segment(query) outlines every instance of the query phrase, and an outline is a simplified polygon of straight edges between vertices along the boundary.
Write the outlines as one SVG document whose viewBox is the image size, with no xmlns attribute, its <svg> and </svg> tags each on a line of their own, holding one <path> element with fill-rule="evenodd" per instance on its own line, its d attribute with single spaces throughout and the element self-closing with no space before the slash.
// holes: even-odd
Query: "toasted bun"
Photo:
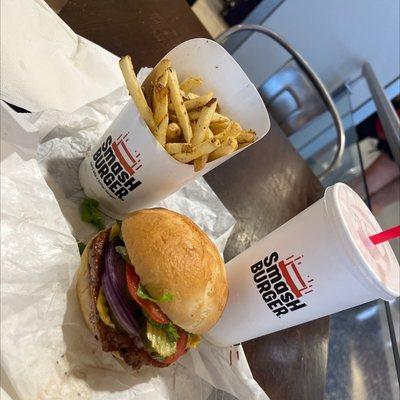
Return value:
<svg viewBox="0 0 400 400">
<path fill-rule="evenodd" d="M 87 326 L 93 334 L 96 334 L 96 330 L 90 320 L 90 301 L 89 278 L 89 251 L 91 242 L 89 242 L 81 256 L 81 263 L 79 268 L 77 272 L 77 281 L 76 285 L 77 295 L 83 317 Z"/>
<path fill-rule="evenodd" d="M 224 263 L 217 248 L 204 232 L 187 217 L 165 209 L 146 209 L 129 214 L 122 223 L 122 234 L 129 257 L 141 281 L 151 295 L 157 297 L 170 292 L 173 296 L 173 300 L 158 303 L 163 312 L 177 325 L 189 332 L 199 334 L 205 333 L 218 321 L 226 304 L 228 291 Z"/>
</svg>

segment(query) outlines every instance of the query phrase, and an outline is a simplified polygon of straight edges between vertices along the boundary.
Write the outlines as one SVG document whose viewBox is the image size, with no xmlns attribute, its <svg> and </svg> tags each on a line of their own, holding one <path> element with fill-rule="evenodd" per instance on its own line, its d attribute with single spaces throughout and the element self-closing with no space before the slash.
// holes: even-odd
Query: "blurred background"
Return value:
<svg viewBox="0 0 400 400">
<path fill-rule="evenodd" d="M 319 0 L 187 0 L 192 9 L 214 38 L 221 40 L 220 35 L 236 24 L 253 24 L 266 27 L 283 37 L 308 63 L 320 79 L 331 96 L 343 126 L 345 141 L 343 146 L 331 115 L 309 77 L 289 52 L 269 37 L 253 31 L 239 32 L 231 35 L 222 43 L 239 63 L 259 90 L 270 113 L 284 131 L 296 149 L 317 175 L 325 187 L 339 181 L 348 183 L 360 194 L 384 228 L 400 224 L 400 141 L 399 137 L 400 93 L 400 2 L 396 0 L 337 0 L 328 2 Z M 351 310 L 339 313 L 331 317 L 328 373 L 325 396 L 326 400 L 337 399 L 383 400 L 400 398 L 399 389 L 399 312 L 400 304 L 398 300 L 390 303 L 375 301 Z M 390 242 L 399 259 L 400 241 Z M 336 156 L 338 161 L 331 165 Z"/>
</svg>

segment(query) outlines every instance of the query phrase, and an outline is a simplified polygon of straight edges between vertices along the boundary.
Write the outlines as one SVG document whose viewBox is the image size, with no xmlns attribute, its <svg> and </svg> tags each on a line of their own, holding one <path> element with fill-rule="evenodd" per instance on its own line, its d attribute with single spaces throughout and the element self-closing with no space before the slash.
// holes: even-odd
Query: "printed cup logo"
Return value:
<svg viewBox="0 0 400 400">
<path fill-rule="evenodd" d="M 94 175 L 99 183 L 110 197 L 114 199 L 117 198 L 123 201 L 127 195 L 143 183 L 133 176 L 142 166 L 139 152 L 135 150 L 133 155 L 126 145 L 129 139 L 127 132 L 126 134 L 118 136 L 116 140 L 112 141 L 112 136 L 108 136 L 94 154 L 90 163 Z"/>
<path fill-rule="evenodd" d="M 293 255 L 283 260 L 279 260 L 279 256 L 277 252 L 273 252 L 262 260 L 259 261 L 250 267 L 256 287 L 266 304 L 279 319 L 283 315 L 296 311 L 306 306 L 306 304 L 302 299 L 303 296 L 313 291 L 312 286 L 313 279 L 308 279 L 306 283 L 299 271 L 302 261 L 303 255 L 295 258 Z"/>
</svg>

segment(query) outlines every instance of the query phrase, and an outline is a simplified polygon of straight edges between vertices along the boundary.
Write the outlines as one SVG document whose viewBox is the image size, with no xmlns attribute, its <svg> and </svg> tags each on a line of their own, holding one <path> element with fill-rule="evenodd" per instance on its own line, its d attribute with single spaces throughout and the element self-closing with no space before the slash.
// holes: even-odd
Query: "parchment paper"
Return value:
<svg viewBox="0 0 400 400">
<path fill-rule="evenodd" d="M 71 114 L 52 110 L 37 114 L 16 115 L 2 103 L 2 108 L 10 118 L 6 132 L 2 132 L 2 142 L 12 149 L 1 163 L 1 218 L 2 271 L 1 278 L 2 327 L 2 366 L 20 398 L 24 399 L 208 399 L 214 387 L 224 390 L 241 399 L 266 399 L 267 397 L 253 379 L 241 347 L 230 349 L 217 348 L 205 342 L 197 350 L 191 351 L 175 365 L 165 369 L 145 368 L 136 374 L 124 367 L 109 354 L 102 352 L 82 321 L 75 293 L 74 274 L 80 261 L 75 237 L 85 241 L 95 232 L 89 225 L 80 221 L 79 204 L 83 195 L 77 177 L 78 166 L 86 151 L 96 142 L 126 99 L 126 92 L 120 88 L 104 98 L 85 106 Z M 235 221 L 203 179 L 192 183 L 168 198 L 160 204 L 190 216 L 215 240 L 222 251 Z M 40 140 L 36 159 L 28 156 L 35 153 L 35 137 Z M 15 143 L 27 143 L 31 143 L 21 150 Z"/>
</svg>

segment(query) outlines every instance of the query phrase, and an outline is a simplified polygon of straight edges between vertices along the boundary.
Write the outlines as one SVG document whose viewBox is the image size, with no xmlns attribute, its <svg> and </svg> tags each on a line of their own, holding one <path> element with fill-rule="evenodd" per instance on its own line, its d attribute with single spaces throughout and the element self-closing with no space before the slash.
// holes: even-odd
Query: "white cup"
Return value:
<svg viewBox="0 0 400 400">
<path fill-rule="evenodd" d="M 226 264 L 229 288 L 229 295 L 227 305 L 219 322 L 205 337 L 213 343 L 222 346 L 228 346 L 319 318 L 379 298 L 391 300 L 399 296 L 399 265 L 388 242 L 374 245 L 368 237 L 382 230 L 373 215 L 359 196 L 345 184 L 339 183 L 326 189 L 324 197 Z"/>
<path fill-rule="evenodd" d="M 129 101 L 104 135 L 99 144 L 81 164 L 79 175 L 80 181 L 86 195 L 99 201 L 102 211 L 114 218 L 119 218 L 130 211 L 154 205 L 192 180 L 208 172 L 231 157 L 246 149 L 239 150 L 230 155 L 208 163 L 202 171 L 194 173 L 193 166 L 180 163 L 167 153 L 154 137 L 140 115 L 133 102 Z M 243 128 L 255 130 L 258 141 L 267 133 L 270 127 L 269 117 L 264 104 L 257 90 L 241 68 L 225 49 L 215 42 L 207 39 L 192 39 L 181 44 L 169 52 L 164 58 L 170 59 L 180 78 L 191 76 L 202 76 L 203 84 L 199 90 L 200 94 L 212 91 L 217 99 L 222 113 L 240 123 Z"/>
</svg>

